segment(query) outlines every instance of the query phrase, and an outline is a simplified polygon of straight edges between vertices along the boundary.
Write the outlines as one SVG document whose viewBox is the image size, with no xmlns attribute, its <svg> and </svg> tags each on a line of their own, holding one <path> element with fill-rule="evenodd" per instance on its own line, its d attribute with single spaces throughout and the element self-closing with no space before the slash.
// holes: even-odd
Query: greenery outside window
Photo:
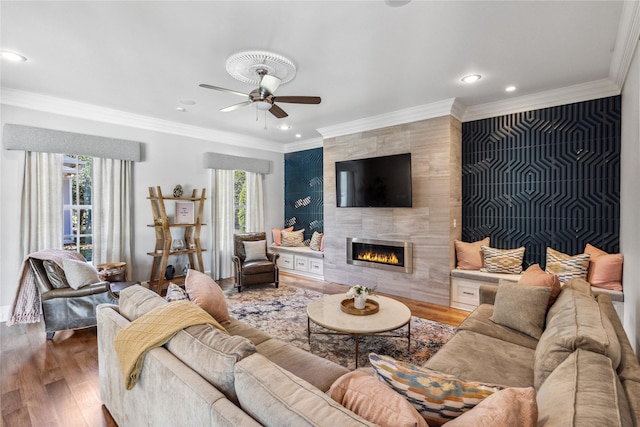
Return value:
<svg viewBox="0 0 640 427">
<path fill-rule="evenodd" d="M 92 184 L 93 158 L 88 156 L 64 155 L 62 172 L 63 176 L 63 241 L 64 249 L 80 252 L 88 261 L 92 261 L 93 249 L 92 204 Z"/>
<path fill-rule="evenodd" d="M 235 233 L 244 233 L 246 230 L 246 171 L 235 170 L 234 173 L 234 227 Z"/>
</svg>

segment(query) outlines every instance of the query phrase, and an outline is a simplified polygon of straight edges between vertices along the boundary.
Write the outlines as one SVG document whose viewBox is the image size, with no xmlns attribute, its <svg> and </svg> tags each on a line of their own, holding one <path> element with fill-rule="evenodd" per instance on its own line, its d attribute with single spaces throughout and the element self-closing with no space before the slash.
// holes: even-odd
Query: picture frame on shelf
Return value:
<svg viewBox="0 0 640 427">
<path fill-rule="evenodd" d="M 193 224 L 195 221 L 195 215 L 194 202 L 189 201 L 187 202 L 182 201 L 178 202 L 175 202 L 175 207 L 174 224 Z"/>
</svg>

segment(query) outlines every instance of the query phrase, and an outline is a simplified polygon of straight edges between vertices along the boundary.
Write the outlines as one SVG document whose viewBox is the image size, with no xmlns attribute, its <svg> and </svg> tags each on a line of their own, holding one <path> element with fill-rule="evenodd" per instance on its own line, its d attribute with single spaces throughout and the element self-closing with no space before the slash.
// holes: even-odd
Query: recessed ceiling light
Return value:
<svg viewBox="0 0 640 427">
<path fill-rule="evenodd" d="M 187 110 L 183 107 L 176 107 L 176 110 L 181 112 L 185 112 Z"/>
<path fill-rule="evenodd" d="M 516 86 L 512 86 L 514 85 L 510 86 L 509 86 L 505 88 L 505 91 L 510 92 L 512 92 L 516 90 Z"/>
<path fill-rule="evenodd" d="M 283 130 L 287 130 L 291 128 L 291 126 L 286 124 L 283 124 L 279 126 L 279 129 Z"/>
<path fill-rule="evenodd" d="M 195 101 L 191 100 L 180 100 L 179 102 L 184 105 L 195 105 L 196 103 Z"/>
<path fill-rule="evenodd" d="M 26 57 L 15 52 L 5 50 L 1 50 L 0 53 L 1 57 L 10 61 L 17 62 L 21 62 L 28 61 Z"/>
<path fill-rule="evenodd" d="M 299 134 L 294 135 L 297 137 L 295 138 L 301 138 L 302 136 L 302 135 L 298 133 Z"/>
<path fill-rule="evenodd" d="M 465 83 L 472 83 L 476 82 L 481 79 L 482 76 L 478 74 L 474 74 L 472 75 L 468 75 L 462 78 L 461 81 Z"/>
</svg>

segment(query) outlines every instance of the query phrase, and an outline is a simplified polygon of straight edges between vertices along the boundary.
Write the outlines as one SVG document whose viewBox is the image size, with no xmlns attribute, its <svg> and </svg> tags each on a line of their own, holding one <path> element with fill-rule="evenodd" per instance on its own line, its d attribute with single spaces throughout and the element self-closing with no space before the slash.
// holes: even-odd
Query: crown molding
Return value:
<svg viewBox="0 0 640 427">
<path fill-rule="evenodd" d="M 298 141 L 290 143 L 284 145 L 284 153 L 289 153 L 294 152 L 323 147 L 323 137 L 318 137 L 316 138 L 309 139 L 302 141 Z"/>
<path fill-rule="evenodd" d="M 636 46 L 640 37 L 640 2 L 636 1 L 625 1 L 623 3 L 619 26 L 614 49 L 612 61 L 610 66 L 609 77 L 621 90 L 623 86 L 635 52 Z"/>
<path fill-rule="evenodd" d="M 452 114 L 453 107 L 455 103 L 455 98 L 451 98 L 442 101 L 409 108 L 383 114 L 325 127 L 317 129 L 324 139 L 330 138 L 398 125 Z"/>
<path fill-rule="evenodd" d="M 601 98 L 620 94 L 620 89 L 615 83 L 608 79 L 603 79 L 595 81 L 537 93 L 523 96 L 507 100 L 488 103 L 467 107 L 462 118 L 463 122 L 478 120 L 493 117 L 527 111 L 551 107 Z"/>
<path fill-rule="evenodd" d="M 283 149 L 282 144 L 272 142 L 235 133 L 221 131 L 184 124 L 126 112 L 118 110 L 56 97 L 18 90 L 12 88 L 2 87 L 1 92 L 0 103 L 13 106 L 95 121 L 108 123 L 146 130 L 160 132 L 231 145 L 282 153 Z"/>
</svg>

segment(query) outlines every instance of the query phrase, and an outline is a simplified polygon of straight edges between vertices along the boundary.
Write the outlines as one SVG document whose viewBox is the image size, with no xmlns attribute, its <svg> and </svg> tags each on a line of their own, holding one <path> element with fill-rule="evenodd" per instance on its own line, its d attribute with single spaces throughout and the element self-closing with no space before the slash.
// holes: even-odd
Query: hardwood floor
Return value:
<svg viewBox="0 0 640 427">
<path fill-rule="evenodd" d="M 0 427 L 37 427 L 50 426 L 71 427 L 82 426 L 97 427 L 101 426 L 116 427 L 115 422 L 103 407 L 100 397 L 98 373 L 97 331 L 95 327 L 81 330 L 56 332 L 53 340 L 46 341 L 43 324 L 17 325 L 9 327 L 4 322 L 0 326 Z M 413 315 L 456 326 L 466 318 L 467 312 L 403 298 L 393 297 L 405 303 L 411 310 Z M 348 287 L 334 283 L 302 278 L 282 273 L 281 283 L 313 290 L 327 294 L 345 293 Z M 225 290 L 233 287 L 232 280 L 223 280 L 221 285 Z"/>
</svg>

